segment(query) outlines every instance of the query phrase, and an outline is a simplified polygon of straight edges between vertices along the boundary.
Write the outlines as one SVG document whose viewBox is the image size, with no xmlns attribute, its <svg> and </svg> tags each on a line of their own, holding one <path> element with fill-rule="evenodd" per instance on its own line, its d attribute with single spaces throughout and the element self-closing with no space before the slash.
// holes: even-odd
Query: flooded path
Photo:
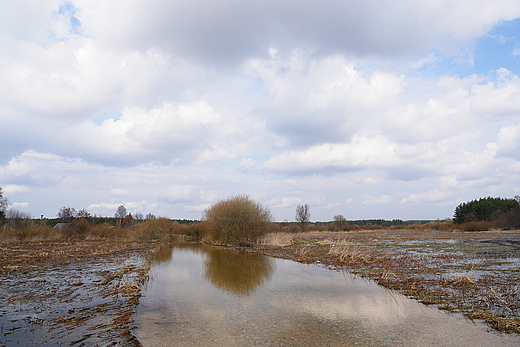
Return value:
<svg viewBox="0 0 520 347">
<path fill-rule="evenodd" d="M 306 265 L 290 261 L 237 252 L 200 245 L 176 245 L 161 252 L 150 272 L 151 280 L 145 288 L 134 320 L 138 328 L 133 332 L 144 346 L 395 346 L 520 346 L 520 336 L 496 333 L 480 322 L 474 323 L 457 314 L 451 314 L 424 305 L 359 278 L 355 278 L 347 272 L 329 270 L 319 265 Z"/>
</svg>

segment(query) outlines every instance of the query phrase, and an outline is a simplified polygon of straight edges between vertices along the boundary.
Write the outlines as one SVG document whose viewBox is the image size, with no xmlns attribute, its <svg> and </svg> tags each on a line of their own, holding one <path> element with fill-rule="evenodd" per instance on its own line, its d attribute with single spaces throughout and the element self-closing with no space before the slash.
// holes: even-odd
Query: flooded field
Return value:
<svg viewBox="0 0 520 347">
<path fill-rule="evenodd" d="M 264 243 L 236 251 L 203 245 L 185 245 L 167 246 L 154 251 L 153 264 L 149 263 L 150 251 L 158 245 L 109 240 L 39 241 L 0 244 L 0 346 L 141 346 L 199 345 L 210 346 L 418 346 L 520 346 L 520 232 L 461 233 L 408 230 L 376 230 L 344 233 L 316 232 L 282 235 L 285 241 L 278 243 Z"/>
<path fill-rule="evenodd" d="M 146 259 L 140 251 L 128 246 L 129 250 L 123 251 L 127 245 L 109 245 L 105 242 L 101 246 L 102 250 L 96 250 L 97 243 L 81 242 L 66 243 L 62 242 L 38 242 L 31 244 L 3 245 L 2 257 L 10 253 L 9 263 L 2 267 L 0 286 L 0 346 L 140 346 L 130 330 L 133 326 L 132 315 L 140 297 L 140 285 L 147 279 L 148 271 Z M 46 259 L 52 252 L 60 253 L 58 257 Z M 114 254 L 94 255 L 96 254 L 116 251 Z M 145 244 L 135 248 L 146 248 Z M 85 260 L 87 254 L 92 257 Z M 69 257 L 72 261 L 64 262 Z M 3 263 L 7 263 L 7 259 L 3 259 Z"/>
<path fill-rule="evenodd" d="M 519 346 L 520 336 L 494 333 L 482 322 L 466 320 L 463 315 L 444 312 L 434 307 L 428 307 L 344 271 L 326 269 L 324 265 L 302 264 L 287 260 L 277 259 L 200 245 L 180 245 L 164 250 L 150 272 L 151 279 L 148 283 L 134 319 L 137 327 L 135 334 L 144 346 L 245 346 L 476 346 Z"/>
</svg>

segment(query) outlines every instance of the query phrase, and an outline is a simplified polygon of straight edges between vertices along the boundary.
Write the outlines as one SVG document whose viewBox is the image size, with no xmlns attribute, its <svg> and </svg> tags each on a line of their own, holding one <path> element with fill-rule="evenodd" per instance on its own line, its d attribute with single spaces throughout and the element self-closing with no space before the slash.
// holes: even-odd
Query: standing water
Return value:
<svg viewBox="0 0 520 347">
<path fill-rule="evenodd" d="M 140 306 L 134 318 L 137 326 L 136 335 L 144 346 L 396 346 L 520 346 L 520 336 L 491 332 L 485 324 L 468 321 L 461 315 L 443 312 L 433 307 L 427 307 L 412 300 L 343 271 L 332 271 L 318 265 L 310 265 L 196 244 L 177 244 L 161 252 L 151 270 L 152 279 L 144 291 Z"/>
</svg>

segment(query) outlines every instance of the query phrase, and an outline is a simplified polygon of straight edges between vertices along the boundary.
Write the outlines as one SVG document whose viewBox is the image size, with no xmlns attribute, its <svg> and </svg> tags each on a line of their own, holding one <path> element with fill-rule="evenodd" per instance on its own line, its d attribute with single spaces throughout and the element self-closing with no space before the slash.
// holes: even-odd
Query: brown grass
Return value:
<svg viewBox="0 0 520 347">
<path fill-rule="evenodd" d="M 341 242 L 334 244 L 331 246 L 328 254 L 332 255 L 339 263 L 347 263 L 351 265 L 358 263 L 363 263 L 367 264 L 373 262 L 381 256 L 372 248 L 365 246 L 344 241 Z"/>
<path fill-rule="evenodd" d="M 280 232 L 278 233 L 271 233 L 266 235 L 262 237 L 257 241 L 260 245 L 264 246 L 277 247 L 282 247 L 291 245 L 293 243 L 293 239 L 296 235 L 289 233 Z"/>
</svg>

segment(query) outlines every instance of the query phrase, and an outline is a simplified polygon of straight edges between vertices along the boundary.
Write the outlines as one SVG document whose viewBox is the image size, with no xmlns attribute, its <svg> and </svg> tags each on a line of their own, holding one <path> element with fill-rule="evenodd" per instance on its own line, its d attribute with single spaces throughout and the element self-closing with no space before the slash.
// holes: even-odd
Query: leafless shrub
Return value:
<svg viewBox="0 0 520 347">
<path fill-rule="evenodd" d="M 220 201 L 205 211 L 203 219 L 208 224 L 210 235 L 214 242 L 225 244 L 232 244 L 237 241 L 243 239 L 253 242 L 259 237 L 268 231 L 270 223 L 272 222 L 272 215 L 268 209 L 246 195 L 238 195 L 225 200 Z"/>
<path fill-rule="evenodd" d="M 123 239 L 127 238 L 129 232 L 127 229 L 117 228 L 107 223 L 100 223 L 91 227 L 87 236 L 85 237 L 88 239 Z"/>
<path fill-rule="evenodd" d="M 86 238 L 92 226 L 89 221 L 85 218 L 75 219 L 67 228 L 63 229 L 63 231 L 66 239 L 77 239 L 82 240 Z"/>
<path fill-rule="evenodd" d="M 11 209 L 7 210 L 6 217 L 7 223 L 7 227 L 15 229 L 18 229 L 30 227 L 32 223 L 32 217 L 30 213 L 11 208 Z"/>
<path fill-rule="evenodd" d="M 464 231 L 470 231 L 474 232 L 479 231 L 488 231 L 493 229 L 497 227 L 496 226 L 495 223 L 488 221 L 473 221 L 471 222 L 461 223 L 457 225 L 457 229 Z"/>
<path fill-rule="evenodd" d="M 203 238 L 207 233 L 208 232 L 208 228 L 207 223 L 196 223 L 194 224 L 180 224 L 175 228 L 174 232 L 175 234 L 184 235 L 194 238 L 199 239 Z"/>
<path fill-rule="evenodd" d="M 172 240 L 174 230 L 178 223 L 166 218 L 158 218 L 154 219 L 149 219 L 135 227 L 133 229 L 130 236 L 133 239 L 137 241 L 168 241 Z"/>
</svg>

